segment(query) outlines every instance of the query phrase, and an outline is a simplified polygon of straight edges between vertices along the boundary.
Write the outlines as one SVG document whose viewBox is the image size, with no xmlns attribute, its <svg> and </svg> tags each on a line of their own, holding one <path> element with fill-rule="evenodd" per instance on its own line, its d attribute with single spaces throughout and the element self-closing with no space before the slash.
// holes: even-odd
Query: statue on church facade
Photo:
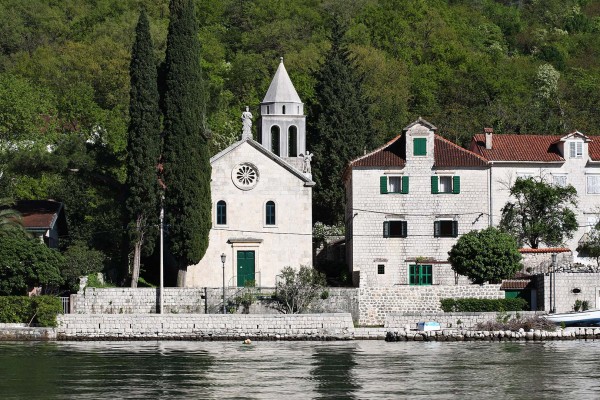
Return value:
<svg viewBox="0 0 600 400">
<path fill-rule="evenodd" d="M 306 151 L 306 152 L 303 156 L 303 170 L 302 172 L 309 175 L 312 175 L 311 168 L 311 161 L 314 154 L 309 152 L 310 151 Z"/>
<path fill-rule="evenodd" d="M 252 137 L 251 129 L 252 127 L 252 120 L 253 116 L 251 112 L 250 113 L 249 108 L 250 107 L 246 106 L 246 110 L 243 112 L 241 117 L 243 126 L 242 137 L 244 139 L 248 137 Z"/>
</svg>

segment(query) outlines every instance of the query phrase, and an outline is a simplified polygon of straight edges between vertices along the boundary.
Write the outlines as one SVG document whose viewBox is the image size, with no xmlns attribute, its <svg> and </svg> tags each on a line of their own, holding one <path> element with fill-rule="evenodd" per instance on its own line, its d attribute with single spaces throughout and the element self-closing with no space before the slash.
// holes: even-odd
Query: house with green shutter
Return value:
<svg viewBox="0 0 600 400">
<path fill-rule="evenodd" d="M 450 285 L 471 283 L 466 277 L 456 276 L 447 260 L 448 252 L 459 236 L 475 229 L 485 229 L 488 225 L 488 163 L 485 158 L 461 147 L 436 134 L 437 127 L 420 118 L 405 128 L 401 134 L 376 150 L 350 162 L 344 176 L 347 203 L 346 208 L 346 257 L 355 285 L 363 287 L 375 287 L 401 285 Z"/>
</svg>

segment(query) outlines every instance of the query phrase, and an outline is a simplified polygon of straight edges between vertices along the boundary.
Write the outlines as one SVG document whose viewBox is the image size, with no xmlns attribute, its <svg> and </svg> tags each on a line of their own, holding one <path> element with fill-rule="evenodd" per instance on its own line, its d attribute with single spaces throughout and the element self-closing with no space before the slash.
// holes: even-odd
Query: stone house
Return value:
<svg viewBox="0 0 600 400">
<path fill-rule="evenodd" d="M 352 274 L 354 284 L 363 287 L 376 287 L 400 285 L 445 285 L 468 284 L 466 277 L 455 275 L 447 261 L 448 252 L 459 236 L 475 229 L 485 229 L 488 225 L 488 167 L 486 159 L 447 140 L 436 134 L 437 127 L 420 118 L 404 129 L 403 133 L 376 150 L 350 162 L 344 174 L 346 194 L 346 258 Z"/>
<path fill-rule="evenodd" d="M 509 199 L 509 189 L 517 178 L 539 177 L 547 182 L 559 185 L 573 185 L 577 191 L 578 201 L 576 211 L 579 228 L 565 244 L 573 253 L 573 261 L 587 263 L 594 262 L 576 251 L 578 244 L 598 221 L 600 210 L 600 143 L 577 131 L 564 135 L 495 134 L 491 128 L 485 128 L 484 133 L 475 135 L 472 140 L 470 148 L 473 152 L 489 160 L 489 191 L 488 201 L 490 225 L 499 225 L 502 209 Z"/>
<path fill-rule="evenodd" d="M 12 207 L 21 214 L 23 227 L 30 233 L 44 243 L 50 248 L 58 249 L 60 237 L 67 235 L 67 223 L 63 203 L 50 200 L 20 200 Z"/>
<path fill-rule="evenodd" d="M 258 130 L 258 142 L 253 139 L 251 130 L 252 116 L 248 110 L 242 114 L 243 131 L 241 140 L 233 144 L 211 158 L 212 174 L 211 178 L 212 214 L 213 225 L 209 235 L 209 246 L 204 257 L 198 264 L 189 266 L 185 287 L 220 287 L 225 273 L 225 285 L 229 287 L 251 285 L 273 287 L 282 268 L 288 266 L 298 268 L 302 265 L 312 265 L 312 189 L 314 185 L 310 171 L 310 154 L 305 151 L 306 137 L 304 107 L 287 73 L 282 60 L 264 99 L 260 105 L 261 113 Z M 225 254 L 225 264 L 221 258 L 221 254 Z"/>
</svg>

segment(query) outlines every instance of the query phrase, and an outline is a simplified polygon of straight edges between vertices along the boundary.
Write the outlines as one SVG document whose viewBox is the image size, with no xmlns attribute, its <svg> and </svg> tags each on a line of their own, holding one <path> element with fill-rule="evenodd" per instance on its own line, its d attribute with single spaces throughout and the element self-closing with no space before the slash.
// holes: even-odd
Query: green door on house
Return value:
<svg viewBox="0 0 600 400">
<path fill-rule="evenodd" d="M 254 286 L 255 278 L 255 251 L 237 251 L 237 287 L 243 287 L 251 283 L 253 283 L 249 286 Z"/>
<path fill-rule="evenodd" d="M 432 265 L 409 265 L 409 285 L 432 285 Z"/>
</svg>

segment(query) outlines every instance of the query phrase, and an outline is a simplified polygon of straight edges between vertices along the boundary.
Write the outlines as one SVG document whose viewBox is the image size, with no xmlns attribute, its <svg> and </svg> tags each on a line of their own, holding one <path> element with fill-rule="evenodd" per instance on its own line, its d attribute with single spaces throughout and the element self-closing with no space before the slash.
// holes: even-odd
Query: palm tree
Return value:
<svg viewBox="0 0 600 400">
<path fill-rule="evenodd" d="M 23 230 L 21 215 L 19 212 L 9 207 L 14 206 L 14 201 L 9 198 L 0 198 L 0 236 L 4 236 L 19 230 Z"/>
</svg>

